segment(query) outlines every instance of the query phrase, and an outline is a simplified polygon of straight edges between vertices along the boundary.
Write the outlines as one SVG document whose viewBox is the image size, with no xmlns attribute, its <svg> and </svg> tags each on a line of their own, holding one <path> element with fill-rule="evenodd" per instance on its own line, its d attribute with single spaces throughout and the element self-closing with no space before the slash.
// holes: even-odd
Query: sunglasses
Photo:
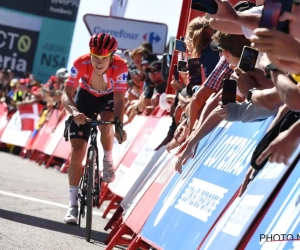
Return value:
<svg viewBox="0 0 300 250">
<path fill-rule="evenodd" d="M 132 70 L 130 72 L 131 75 L 139 75 L 141 73 L 140 70 L 136 69 Z"/>
<path fill-rule="evenodd" d="M 91 47 L 90 54 L 96 57 L 101 58 L 109 57 L 112 54 L 108 51 L 110 50 L 105 49 L 99 50 L 97 48 L 93 47 L 92 49 Z"/>
<path fill-rule="evenodd" d="M 221 53 L 226 49 L 224 49 L 218 45 L 217 44 L 217 48 L 220 53 Z"/>
</svg>

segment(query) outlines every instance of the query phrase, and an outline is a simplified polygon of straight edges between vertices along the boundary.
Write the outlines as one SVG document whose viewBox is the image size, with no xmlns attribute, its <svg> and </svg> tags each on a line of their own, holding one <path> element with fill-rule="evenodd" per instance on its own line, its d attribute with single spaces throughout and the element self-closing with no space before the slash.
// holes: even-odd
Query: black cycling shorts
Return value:
<svg viewBox="0 0 300 250">
<path fill-rule="evenodd" d="M 114 110 L 113 93 L 100 97 L 96 97 L 87 91 L 81 88 L 79 88 L 77 92 L 74 100 L 77 107 L 78 111 L 85 114 L 89 118 L 95 120 L 98 114 L 101 114 L 101 112 L 106 111 L 113 112 Z M 69 133 L 70 139 L 80 138 L 88 141 L 90 134 L 91 128 L 91 124 L 87 123 L 83 125 L 78 125 L 73 121 L 71 122 Z"/>
</svg>

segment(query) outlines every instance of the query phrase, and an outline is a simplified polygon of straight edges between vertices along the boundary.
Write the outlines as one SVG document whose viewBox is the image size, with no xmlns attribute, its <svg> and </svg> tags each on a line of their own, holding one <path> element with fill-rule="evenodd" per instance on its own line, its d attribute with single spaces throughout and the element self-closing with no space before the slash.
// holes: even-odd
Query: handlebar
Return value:
<svg viewBox="0 0 300 250">
<path fill-rule="evenodd" d="M 91 124 L 93 127 L 99 125 L 112 124 L 117 125 L 116 121 L 111 121 L 91 120 L 87 118 L 86 121 L 86 122 Z M 64 135 L 65 141 L 68 141 L 69 139 L 69 128 L 72 122 L 74 117 L 73 116 L 69 116 L 69 117 L 65 122 L 65 126 Z M 116 130 L 117 128 L 119 135 L 120 133 L 121 140 L 123 140 L 123 128 L 119 126 L 116 126 Z"/>
</svg>

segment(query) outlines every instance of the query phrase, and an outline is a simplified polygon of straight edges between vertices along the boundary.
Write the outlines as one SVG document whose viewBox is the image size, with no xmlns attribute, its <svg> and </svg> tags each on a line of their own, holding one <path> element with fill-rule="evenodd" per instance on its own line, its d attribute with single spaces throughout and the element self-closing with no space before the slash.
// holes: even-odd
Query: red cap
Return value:
<svg viewBox="0 0 300 250">
<path fill-rule="evenodd" d="M 51 76 L 48 81 L 48 82 L 55 83 L 57 82 L 57 77 L 55 76 Z"/>
<path fill-rule="evenodd" d="M 31 89 L 31 93 L 34 95 L 39 95 L 40 88 L 36 86 L 33 86 Z"/>
<path fill-rule="evenodd" d="M 20 84 L 26 84 L 26 80 L 23 78 L 21 79 L 20 80 Z"/>
</svg>

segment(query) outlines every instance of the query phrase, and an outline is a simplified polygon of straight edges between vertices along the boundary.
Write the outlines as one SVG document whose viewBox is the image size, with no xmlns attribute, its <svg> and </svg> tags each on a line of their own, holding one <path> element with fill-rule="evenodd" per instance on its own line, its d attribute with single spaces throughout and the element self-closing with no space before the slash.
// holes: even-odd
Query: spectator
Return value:
<svg viewBox="0 0 300 250">
<path fill-rule="evenodd" d="M 152 84 L 148 85 L 144 85 L 143 93 L 138 101 L 132 104 L 129 108 L 130 116 L 132 112 L 135 116 L 135 114 L 139 114 L 145 111 L 146 111 L 146 115 L 149 115 L 158 104 L 159 102 L 159 95 L 165 92 L 166 87 L 166 83 L 163 81 L 161 73 L 161 69 L 162 63 L 159 61 L 155 61 L 146 69 L 146 73 L 147 73 L 152 83 Z"/>
<path fill-rule="evenodd" d="M 213 51 L 210 47 L 211 37 L 213 34 L 213 30 L 210 28 L 208 19 L 205 17 L 197 17 L 192 20 L 189 24 L 187 28 L 187 33 L 185 39 L 186 45 L 188 50 L 191 54 L 191 58 L 200 58 L 200 64 L 203 65 L 201 74 L 203 79 L 197 85 L 201 85 L 210 74 L 213 70 L 217 64 L 219 60 L 219 55 L 217 51 Z M 173 76 L 171 84 L 175 89 L 179 93 L 182 89 L 186 88 L 185 92 L 191 97 L 193 93 L 192 89 L 195 85 L 189 84 L 188 75 L 181 75 L 182 79 L 183 77 L 184 84 L 180 84 Z M 156 150 L 165 145 L 171 141 L 177 128 L 177 122 L 172 118 L 172 123 L 169 130 L 167 135 L 161 143 L 156 149 Z M 178 101 L 177 97 L 173 105 L 177 105 Z M 173 144 L 179 144 L 174 142 L 173 140 Z M 193 119 L 194 117 L 190 118 L 188 119 Z"/>
<path fill-rule="evenodd" d="M 142 70 L 141 63 L 142 65 L 143 57 L 147 57 L 150 53 L 151 54 L 149 50 L 148 51 L 145 47 L 139 46 L 141 47 L 138 47 L 131 52 L 131 57 L 133 62 L 139 70 Z"/>
<path fill-rule="evenodd" d="M 176 165 L 176 170 L 180 172 L 183 164 L 190 158 L 194 155 L 195 151 L 200 140 L 202 139 L 218 125 L 223 119 L 223 118 L 219 116 L 217 112 L 218 108 L 217 108 L 220 96 L 222 92 L 220 90 L 208 105 L 212 106 L 205 113 L 201 114 L 200 121 L 197 127 L 194 132 L 190 135 L 185 144 L 187 147 L 183 151 L 181 157 L 180 156 Z M 244 46 L 249 46 L 251 42 L 242 35 L 236 35 L 228 34 L 218 31 L 213 36 L 212 48 L 218 49 L 223 56 L 230 65 L 231 69 L 232 68 L 236 67 L 240 59 Z M 243 101 L 243 95 L 237 97 L 238 101 Z M 236 92 L 239 93 L 239 91 Z"/>
</svg>

